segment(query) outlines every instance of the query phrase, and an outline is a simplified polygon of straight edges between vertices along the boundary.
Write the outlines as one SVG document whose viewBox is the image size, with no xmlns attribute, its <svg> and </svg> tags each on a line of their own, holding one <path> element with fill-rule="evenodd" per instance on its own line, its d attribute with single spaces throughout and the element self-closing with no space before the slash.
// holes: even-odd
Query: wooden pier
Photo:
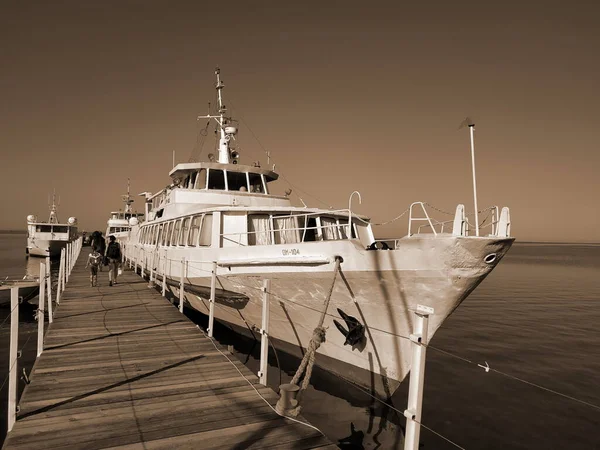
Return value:
<svg viewBox="0 0 600 450">
<path fill-rule="evenodd" d="M 109 287 L 107 268 L 98 274 L 99 287 L 90 287 L 88 270 L 83 267 L 90 249 L 84 248 L 75 265 L 45 338 L 44 351 L 36 362 L 20 402 L 17 420 L 3 445 L 3 450 L 56 449 L 256 449 L 260 448 L 289 449 L 339 448 L 313 427 L 279 416 L 272 408 L 279 397 L 272 390 L 259 384 L 257 376 L 208 337 L 145 281 L 131 271 L 125 271 L 115 286 Z"/>
</svg>

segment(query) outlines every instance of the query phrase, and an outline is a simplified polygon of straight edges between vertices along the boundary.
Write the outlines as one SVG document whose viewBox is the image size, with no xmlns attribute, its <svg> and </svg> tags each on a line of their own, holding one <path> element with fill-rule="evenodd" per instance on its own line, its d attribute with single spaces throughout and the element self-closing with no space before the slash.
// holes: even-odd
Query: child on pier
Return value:
<svg viewBox="0 0 600 450">
<path fill-rule="evenodd" d="M 99 252 L 94 249 L 89 255 L 86 264 L 85 268 L 90 267 L 90 286 L 97 286 L 97 278 L 98 270 L 102 262 L 102 256 Z"/>
</svg>

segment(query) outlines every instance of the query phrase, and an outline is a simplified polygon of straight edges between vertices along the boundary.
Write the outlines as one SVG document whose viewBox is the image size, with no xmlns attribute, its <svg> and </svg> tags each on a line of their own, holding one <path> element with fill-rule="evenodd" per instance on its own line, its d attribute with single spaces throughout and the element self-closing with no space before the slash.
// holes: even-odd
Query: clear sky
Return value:
<svg viewBox="0 0 600 450">
<path fill-rule="evenodd" d="M 293 185 L 292 199 L 299 205 L 298 194 L 308 205 L 347 208 L 349 195 L 356 189 L 362 194 L 362 206 L 355 199 L 353 209 L 383 223 L 399 214 L 413 201 L 425 201 L 451 212 L 459 202 L 473 210 L 468 129 L 456 130 L 467 114 L 476 122 L 475 138 L 479 206 L 510 206 L 513 234 L 520 240 L 600 242 L 599 177 L 600 112 L 600 8 L 591 2 L 395 2 L 284 2 L 34 1 L 0 3 L 0 117 L 1 187 L 5 207 L 0 219 L 0 229 L 23 229 L 28 213 L 46 219 L 48 197 L 54 187 L 60 197 L 59 218 L 78 216 L 82 230 L 105 229 L 109 212 L 122 207 L 121 198 L 130 176 L 133 193 L 158 190 L 168 184 L 173 150 L 178 162 L 187 162 L 203 123 L 196 120 L 214 100 L 214 67 L 220 66 L 225 86 L 225 102 L 240 122 L 241 163 L 266 162 L 263 148 L 271 152 L 277 170 L 287 178 L 277 182 L 279 193 Z M 404 218 L 377 232 L 381 236 L 403 235 L 407 230 Z M 212 129 L 201 154 L 205 156 L 213 148 Z M 140 196 L 133 205 L 143 209 Z"/>
</svg>

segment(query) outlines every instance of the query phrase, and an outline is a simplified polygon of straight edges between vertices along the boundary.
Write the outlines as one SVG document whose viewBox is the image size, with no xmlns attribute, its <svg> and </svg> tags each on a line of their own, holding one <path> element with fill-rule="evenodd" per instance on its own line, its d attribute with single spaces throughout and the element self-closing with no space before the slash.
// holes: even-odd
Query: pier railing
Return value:
<svg viewBox="0 0 600 450">
<path fill-rule="evenodd" d="M 8 377 L 8 427 L 7 431 L 11 431 L 15 423 L 18 410 L 18 396 L 17 383 L 19 371 L 18 361 L 27 342 L 19 349 L 19 306 L 23 301 L 23 297 L 19 296 L 20 287 L 11 287 L 10 313 L 6 320 L 10 317 L 9 369 Z M 53 323 L 53 299 L 52 295 L 53 289 L 51 273 L 51 262 L 50 257 L 46 257 L 45 261 L 40 262 L 38 306 L 35 317 L 38 323 L 36 359 L 42 354 L 44 347 L 44 328 L 45 316 L 47 311 L 49 324 Z M 82 237 L 62 248 L 59 264 L 58 278 L 55 290 L 56 305 L 60 304 L 60 296 L 64 290 L 70 274 L 80 253 L 82 245 Z M 28 383 L 28 377 L 23 366 L 22 371 L 24 380 Z M 6 382 L 6 378 L 2 384 Z"/>
</svg>

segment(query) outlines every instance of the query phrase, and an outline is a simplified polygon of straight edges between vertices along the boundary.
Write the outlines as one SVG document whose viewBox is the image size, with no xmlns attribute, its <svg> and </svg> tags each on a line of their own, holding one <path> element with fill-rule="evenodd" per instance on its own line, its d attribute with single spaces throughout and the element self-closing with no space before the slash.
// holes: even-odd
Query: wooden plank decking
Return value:
<svg viewBox="0 0 600 450">
<path fill-rule="evenodd" d="M 99 274 L 99 287 L 90 287 L 85 261 L 89 252 L 84 247 L 45 338 L 45 350 L 33 367 L 31 382 L 24 391 L 16 424 L 7 437 L 3 450 L 42 449 L 249 449 L 262 448 L 287 449 L 338 448 L 316 430 L 278 416 L 260 397 L 255 389 L 273 406 L 278 396 L 270 389 L 259 384 L 256 376 L 234 357 L 231 363 L 195 325 L 137 275 L 126 270 L 116 286 L 109 287 L 107 269 Z M 254 388 L 237 372 L 236 367 L 253 383 Z"/>
</svg>

